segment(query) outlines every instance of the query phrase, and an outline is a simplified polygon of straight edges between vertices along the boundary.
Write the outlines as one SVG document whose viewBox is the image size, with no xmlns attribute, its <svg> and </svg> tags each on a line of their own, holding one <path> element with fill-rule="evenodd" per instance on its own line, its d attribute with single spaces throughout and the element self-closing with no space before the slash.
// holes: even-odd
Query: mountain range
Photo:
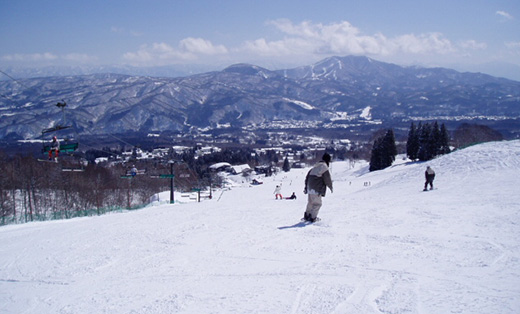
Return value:
<svg viewBox="0 0 520 314">
<path fill-rule="evenodd" d="M 223 70 L 176 78 L 104 74 L 46 77 L 18 80 L 0 81 L 0 139 L 30 139 L 38 137 L 43 129 L 60 124 L 72 124 L 76 133 L 85 135 L 139 133 L 183 132 L 224 128 L 255 130 L 285 128 L 346 128 L 362 125 L 377 125 L 383 127 L 408 124 L 412 121 L 427 120 L 450 121 L 504 122 L 511 134 L 520 134 L 520 82 L 478 73 L 463 73 L 444 68 L 405 67 L 377 61 L 366 57 L 348 56 L 327 58 L 315 64 L 291 69 L 273 71 L 250 64 L 234 64 Z M 55 104 L 62 101 L 67 103 L 65 119 Z"/>
</svg>

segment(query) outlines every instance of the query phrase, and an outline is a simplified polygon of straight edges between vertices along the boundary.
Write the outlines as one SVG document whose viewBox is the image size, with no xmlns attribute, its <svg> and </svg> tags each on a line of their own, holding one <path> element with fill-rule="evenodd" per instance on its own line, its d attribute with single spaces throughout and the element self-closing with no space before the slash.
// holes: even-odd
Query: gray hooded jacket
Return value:
<svg viewBox="0 0 520 314">
<path fill-rule="evenodd" d="M 308 173 L 305 180 L 305 193 L 317 195 L 325 196 L 327 186 L 331 191 L 333 190 L 331 177 L 328 166 L 325 161 L 321 161 L 315 165 Z"/>
</svg>

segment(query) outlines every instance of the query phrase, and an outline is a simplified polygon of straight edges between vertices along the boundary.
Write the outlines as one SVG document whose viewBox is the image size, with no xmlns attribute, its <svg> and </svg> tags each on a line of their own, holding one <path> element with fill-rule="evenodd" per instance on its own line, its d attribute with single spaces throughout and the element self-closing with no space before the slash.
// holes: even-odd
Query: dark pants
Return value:
<svg viewBox="0 0 520 314">
<path fill-rule="evenodd" d="M 430 185 L 430 189 L 433 189 L 433 178 L 430 179 L 429 177 L 428 180 L 427 178 L 424 186 L 424 190 L 427 190 L 428 183 Z"/>
</svg>

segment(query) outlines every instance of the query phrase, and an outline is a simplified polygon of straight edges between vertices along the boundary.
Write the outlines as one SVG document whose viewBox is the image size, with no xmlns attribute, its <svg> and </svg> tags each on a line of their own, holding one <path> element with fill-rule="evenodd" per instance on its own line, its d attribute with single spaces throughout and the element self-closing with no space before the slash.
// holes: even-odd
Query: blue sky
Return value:
<svg viewBox="0 0 520 314">
<path fill-rule="evenodd" d="M 330 56 L 363 55 L 382 61 L 405 65 L 438 66 L 453 68 L 463 71 L 482 72 L 504 76 L 520 72 L 520 0 L 441 0 L 431 1 L 409 0 L 367 0 L 363 1 L 337 0 L 310 1 L 306 0 L 238 0 L 234 1 L 184 0 L 125 0 L 82 1 L 40 0 L 0 0 L 0 69 L 11 66 L 80 65 L 129 65 L 138 66 L 197 65 L 212 69 L 221 69 L 231 64 L 243 62 L 263 66 L 273 70 L 311 64 Z"/>
</svg>

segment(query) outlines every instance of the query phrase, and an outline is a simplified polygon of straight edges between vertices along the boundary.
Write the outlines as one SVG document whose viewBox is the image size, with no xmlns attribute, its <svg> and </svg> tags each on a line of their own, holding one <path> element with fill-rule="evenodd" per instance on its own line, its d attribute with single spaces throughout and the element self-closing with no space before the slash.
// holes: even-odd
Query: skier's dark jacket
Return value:
<svg viewBox="0 0 520 314">
<path fill-rule="evenodd" d="M 315 165 L 308 173 L 305 180 L 305 193 L 317 195 L 325 196 L 327 186 L 331 191 L 333 190 L 331 177 L 328 166 L 325 161 L 321 161 Z"/>
<path fill-rule="evenodd" d="M 425 178 L 427 182 L 433 182 L 433 181 L 435 177 L 435 173 L 429 166 L 425 172 Z"/>
</svg>

